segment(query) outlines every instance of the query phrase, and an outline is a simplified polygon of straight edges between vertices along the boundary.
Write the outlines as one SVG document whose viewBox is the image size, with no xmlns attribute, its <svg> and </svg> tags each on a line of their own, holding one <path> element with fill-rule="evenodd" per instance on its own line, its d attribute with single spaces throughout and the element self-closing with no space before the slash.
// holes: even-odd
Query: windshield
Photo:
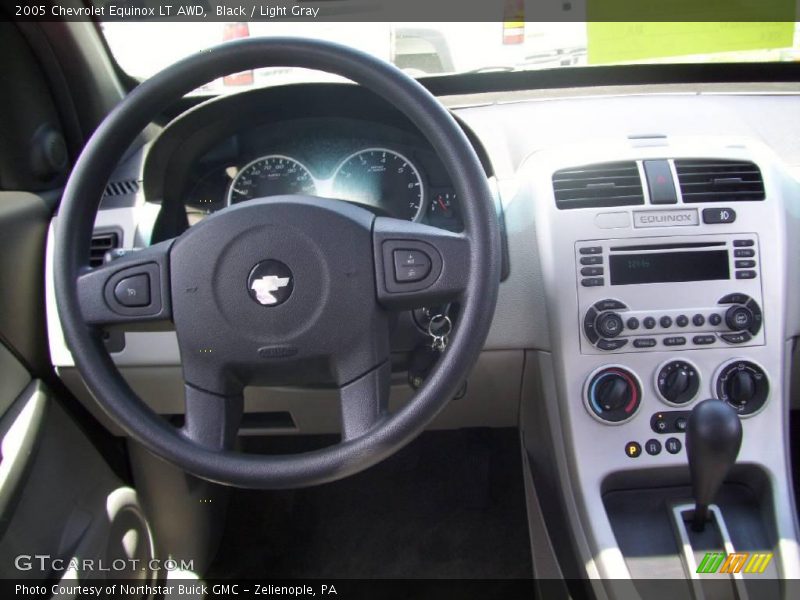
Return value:
<svg viewBox="0 0 800 600">
<path fill-rule="evenodd" d="M 635 23 L 597 22 L 541 23 L 518 21 L 478 23 L 414 23 L 264 21 L 260 22 L 141 22 L 103 22 L 101 26 L 113 55 L 122 69 L 135 78 L 144 79 L 181 58 L 228 40 L 250 37 L 299 36 L 344 43 L 391 62 L 413 76 L 442 75 L 457 73 L 571 68 L 579 66 L 658 63 L 761 62 L 800 61 L 800 28 L 796 22 L 680 23 Z M 268 68 L 233 75 L 206 85 L 204 91 L 223 92 L 249 87 L 336 79 L 326 74 L 290 68 Z"/>
</svg>

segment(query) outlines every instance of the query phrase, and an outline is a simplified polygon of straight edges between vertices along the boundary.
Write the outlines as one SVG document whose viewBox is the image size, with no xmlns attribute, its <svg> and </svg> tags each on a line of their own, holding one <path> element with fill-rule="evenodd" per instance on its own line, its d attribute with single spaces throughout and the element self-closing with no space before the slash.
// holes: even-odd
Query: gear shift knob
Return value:
<svg viewBox="0 0 800 600">
<path fill-rule="evenodd" d="M 724 479 L 735 462 L 742 442 L 742 425 L 737 413 L 725 402 L 713 399 L 707 399 L 697 404 L 691 412 L 686 429 L 686 446 L 694 496 L 696 504 L 692 526 L 695 531 L 703 531 L 705 524 L 709 506 L 713 501 Z"/>
</svg>

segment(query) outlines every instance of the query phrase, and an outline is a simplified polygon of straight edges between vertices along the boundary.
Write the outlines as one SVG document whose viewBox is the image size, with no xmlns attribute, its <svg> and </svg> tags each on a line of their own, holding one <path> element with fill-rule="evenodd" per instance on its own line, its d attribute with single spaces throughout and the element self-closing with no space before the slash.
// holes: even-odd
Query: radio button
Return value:
<svg viewBox="0 0 800 600">
<path fill-rule="evenodd" d="M 752 313 L 753 317 L 753 321 L 752 325 L 748 330 L 753 336 L 757 335 L 760 330 L 762 324 L 763 318 L 761 310 L 757 303 L 751 298 L 745 305 Z"/>
<path fill-rule="evenodd" d="M 750 247 L 754 245 L 754 241 L 753 240 L 745 239 L 742 239 L 738 240 L 734 240 L 733 242 L 733 246 L 736 247 Z"/>
<path fill-rule="evenodd" d="M 594 344 L 598 341 L 599 337 L 595 327 L 595 319 L 598 313 L 594 308 L 590 308 L 587 312 L 584 318 L 584 322 L 583 326 L 585 335 L 590 342 Z"/>
<path fill-rule="evenodd" d="M 605 351 L 611 351 L 619 349 L 623 347 L 628 343 L 628 339 L 618 339 L 610 340 L 602 339 L 597 343 L 597 347 Z"/>
<path fill-rule="evenodd" d="M 580 258 L 580 265 L 597 265 L 602 264 L 603 260 L 603 256 L 584 256 Z"/>
<path fill-rule="evenodd" d="M 744 249 L 734 249 L 734 258 L 751 258 L 755 256 L 755 250 L 750 248 Z"/>
<path fill-rule="evenodd" d="M 605 299 L 595 303 L 594 306 L 595 309 L 600 312 L 612 310 L 627 310 L 628 307 L 620 301 L 612 299 Z"/>
<path fill-rule="evenodd" d="M 696 327 L 702 327 L 705 323 L 705 317 L 701 314 L 698 313 L 693 316 L 692 321 L 693 325 Z"/>
<path fill-rule="evenodd" d="M 722 321 L 722 319 L 720 315 L 715 313 L 711 315 L 710 315 L 708 320 L 710 325 L 714 326 L 718 326 Z"/>
<path fill-rule="evenodd" d="M 730 344 L 740 344 L 745 343 L 751 340 L 752 338 L 750 334 L 746 332 L 740 332 L 733 334 L 721 334 L 720 337 L 725 341 Z"/>
<path fill-rule="evenodd" d="M 708 345 L 712 344 L 716 341 L 716 337 L 713 335 L 698 335 L 693 337 L 692 342 L 696 345 Z"/>
<path fill-rule="evenodd" d="M 673 336 L 669 337 L 665 337 L 663 340 L 663 345 L 672 347 L 675 346 L 681 346 L 686 344 L 686 338 L 682 336 Z"/>
<path fill-rule="evenodd" d="M 662 316 L 659 321 L 659 323 L 661 327 L 666 329 L 671 327 L 673 322 L 671 317 L 667 316 Z"/>
<path fill-rule="evenodd" d="M 645 328 L 646 329 L 651 329 L 655 328 L 656 324 L 656 322 L 655 318 L 651 317 L 647 317 L 643 319 L 643 324 Z"/>
<path fill-rule="evenodd" d="M 741 271 L 736 271 L 736 279 L 756 279 L 756 271 L 752 270 L 745 270 Z"/>
<path fill-rule="evenodd" d="M 602 253 L 602 248 L 594 246 L 592 247 L 583 247 L 578 250 L 581 255 L 596 255 Z"/>
<path fill-rule="evenodd" d="M 631 330 L 636 330 L 640 327 L 640 323 L 638 319 L 634 317 L 630 317 L 626 322 L 626 327 Z"/>
<path fill-rule="evenodd" d="M 622 319 L 618 314 L 611 312 L 606 312 L 599 316 L 596 321 L 596 329 L 601 336 L 605 338 L 613 338 L 619 335 L 622 331 L 624 327 Z"/>
<path fill-rule="evenodd" d="M 747 269 L 756 267 L 756 260 L 745 259 L 745 260 L 735 260 L 735 265 L 736 269 L 743 268 Z"/>
<path fill-rule="evenodd" d="M 598 287 L 604 285 L 604 279 L 601 277 L 596 277 L 594 278 L 585 278 L 581 280 L 581 285 L 584 287 Z"/>
<path fill-rule="evenodd" d="M 676 324 L 677 326 L 682 328 L 687 326 L 689 322 L 688 318 L 684 315 L 679 315 L 676 319 Z"/>
<path fill-rule="evenodd" d="M 718 301 L 718 304 L 743 304 L 747 303 L 751 298 L 745 294 L 739 293 L 734 293 L 725 296 Z"/>
<path fill-rule="evenodd" d="M 656 346 L 657 341 L 653 338 L 639 338 L 634 340 L 633 346 L 637 348 L 650 348 Z"/>
</svg>

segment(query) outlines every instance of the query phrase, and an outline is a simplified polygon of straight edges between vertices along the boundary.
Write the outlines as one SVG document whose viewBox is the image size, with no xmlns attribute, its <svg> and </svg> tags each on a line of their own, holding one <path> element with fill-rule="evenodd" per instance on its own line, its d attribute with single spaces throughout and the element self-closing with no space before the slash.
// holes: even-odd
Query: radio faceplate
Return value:
<svg viewBox="0 0 800 600">
<path fill-rule="evenodd" d="M 749 234 L 658 237 L 579 241 L 575 245 L 575 262 L 579 308 L 578 321 L 582 354 L 596 354 L 697 349 L 720 347 L 764 345 L 765 339 L 758 235 Z"/>
</svg>

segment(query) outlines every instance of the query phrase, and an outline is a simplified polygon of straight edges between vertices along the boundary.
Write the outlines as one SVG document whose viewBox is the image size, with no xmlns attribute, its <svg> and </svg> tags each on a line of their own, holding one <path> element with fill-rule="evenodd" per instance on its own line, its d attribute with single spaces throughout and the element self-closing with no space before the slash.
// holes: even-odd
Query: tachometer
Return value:
<svg viewBox="0 0 800 600">
<path fill-rule="evenodd" d="M 368 148 L 360 151 L 344 159 L 336 170 L 333 180 L 333 195 L 341 199 L 381 209 L 393 217 L 415 221 L 421 219 L 424 214 L 423 207 L 424 193 L 422 180 L 416 167 L 406 158 L 397 152 L 383 148 Z"/>
<path fill-rule="evenodd" d="M 228 205 L 256 198 L 287 194 L 297 194 L 312 195 L 316 193 L 315 182 L 308 169 L 295 159 L 280 155 L 268 155 L 257 159 L 243 166 L 234 176 L 228 191 Z"/>
</svg>

